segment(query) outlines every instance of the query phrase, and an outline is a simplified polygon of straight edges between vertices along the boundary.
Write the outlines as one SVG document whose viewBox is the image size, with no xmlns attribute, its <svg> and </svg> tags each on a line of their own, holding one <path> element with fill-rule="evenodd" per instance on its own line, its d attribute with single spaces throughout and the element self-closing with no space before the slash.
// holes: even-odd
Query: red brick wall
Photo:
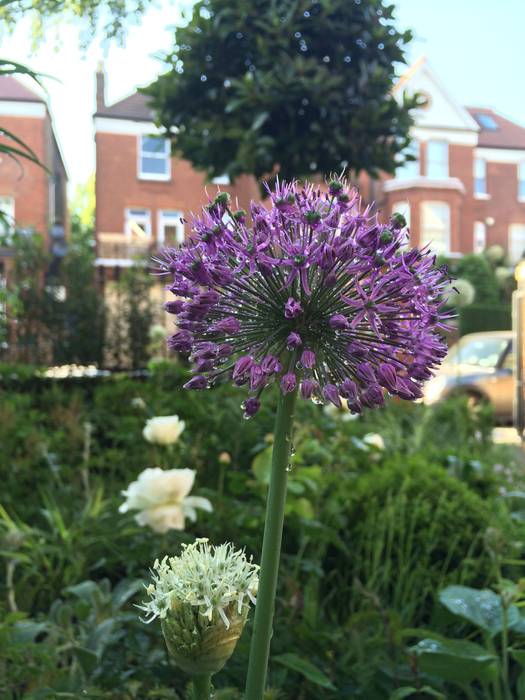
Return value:
<svg viewBox="0 0 525 700">
<path fill-rule="evenodd" d="M 137 155 L 138 141 L 137 136 L 98 132 L 96 136 L 97 165 L 96 170 L 96 231 L 106 233 L 118 233 L 124 231 L 124 210 L 129 207 L 144 208 L 151 210 L 153 240 L 156 240 L 158 211 L 164 209 L 182 210 L 187 218 L 192 212 L 198 213 L 202 205 L 208 202 L 205 187 L 212 198 L 219 188 L 215 185 L 207 184 L 203 175 L 195 171 L 189 162 L 178 159 L 172 159 L 170 180 L 166 182 L 162 181 L 151 181 L 139 179 L 137 173 Z M 253 177 L 242 176 L 234 186 L 221 186 L 220 190 L 231 192 L 233 199 L 238 198 L 240 207 L 247 208 L 250 200 L 260 198 L 258 187 Z"/>
<path fill-rule="evenodd" d="M 487 162 L 487 189 L 490 199 L 474 199 L 474 221 L 484 221 L 490 217 L 494 219 L 494 224 L 487 227 L 487 245 L 499 244 L 507 249 L 510 224 L 518 223 L 525 224 L 525 203 L 518 201 L 517 186 L 517 168 L 516 164 Z"/>
<path fill-rule="evenodd" d="M 48 225 L 48 176 L 45 170 L 25 159 L 19 159 L 18 163 L 2 154 L 0 172 L 0 195 L 7 196 L 15 196 L 15 217 L 18 225 L 22 227 L 31 226 L 38 232 L 46 234 Z M 47 118 L 23 117 L 14 117 L 4 116 L 2 120 L 2 126 L 13 133 L 30 147 L 42 162 L 48 163 L 46 124 Z M 0 137 L 0 141 L 15 145 L 12 141 Z"/>
</svg>

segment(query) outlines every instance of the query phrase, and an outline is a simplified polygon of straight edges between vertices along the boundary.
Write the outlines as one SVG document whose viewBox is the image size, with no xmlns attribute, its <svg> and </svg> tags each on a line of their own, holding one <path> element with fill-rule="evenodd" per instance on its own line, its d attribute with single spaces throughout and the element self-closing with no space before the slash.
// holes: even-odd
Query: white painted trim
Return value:
<svg viewBox="0 0 525 700">
<path fill-rule="evenodd" d="M 46 118 L 46 105 L 42 103 L 19 101 L 4 101 L 0 100 L 0 116 L 16 116 L 23 117 Z"/>
<path fill-rule="evenodd" d="M 478 147 L 475 151 L 475 156 L 484 159 L 489 162 L 495 162 L 511 164 L 518 164 L 525 160 L 525 149 L 508 149 L 484 147 Z"/>
<path fill-rule="evenodd" d="M 478 135 L 475 131 L 456 129 L 449 129 L 441 127 L 432 127 L 414 126 L 410 132 L 411 136 L 421 142 L 425 142 L 429 140 L 439 140 L 446 141 L 450 144 L 459 145 L 463 145 L 475 147 L 478 142 Z"/>
<path fill-rule="evenodd" d="M 185 236 L 185 229 L 184 225 L 180 220 L 184 215 L 183 211 L 174 209 L 168 210 L 159 210 L 157 216 L 157 245 L 159 248 L 163 246 L 165 241 L 165 225 L 171 223 L 175 217 L 166 217 L 165 214 L 166 211 L 177 213 L 177 217 L 175 223 L 177 229 L 176 240 L 179 245 L 184 242 Z"/>
<path fill-rule="evenodd" d="M 96 258 L 95 263 L 96 266 L 109 267 L 131 267 L 137 264 L 135 260 L 127 258 Z"/>
<path fill-rule="evenodd" d="M 167 173 L 144 173 L 141 169 L 142 147 L 142 137 L 153 136 L 150 134 L 141 134 L 137 136 L 137 179 L 145 181 L 160 181 L 167 182 L 171 180 L 171 146 L 168 138 L 164 138 L 165 151 L 162 157 L 155 155 L 145 156 L 167 161 Z"/>
<path fill-rule="evenodd" d="M 94 120 L 95 133 L 99 132 L 126 135 L 162 135 L 166 132 L 157 126 L 152 122 L 147 122 L 96 116 Z"/>
<path fill-rule="evenodd" d="M 152 222 L 151 209 L 137 206 L 135 207 L 131 206 L 124 209 L 124 233 L 128 242 L 131 242 L 133 237 L 133 233 L 130 226 L 128 226 L 128 222 L 133 218 L 129 216 L 129 212 L 134 210 L 138 210 L 146 212 L 146 224 L 144 229 L 144 233 L 148 241 L 152 241 Z"/>
<path fill-rule="evenodd" d="M 489 194 L 487 193 L 475 193 L 474 191 L 474 199 L 481 200 L 489 200 L 493 197 Z"/>
<path fill-rule="evenodd" d="M 395 178 L 390 180 L 386 180 L 383 184 L 383 190 L 386 192 L 392 192 L 400 190 L 417 188 L 432 189 L 444 189 L 455 190 L 465 194 L 465 186 L 458 178 L 452 177 L 445 179 L 431 179 L 424 176 L 404 180 Z"/>
</svg>

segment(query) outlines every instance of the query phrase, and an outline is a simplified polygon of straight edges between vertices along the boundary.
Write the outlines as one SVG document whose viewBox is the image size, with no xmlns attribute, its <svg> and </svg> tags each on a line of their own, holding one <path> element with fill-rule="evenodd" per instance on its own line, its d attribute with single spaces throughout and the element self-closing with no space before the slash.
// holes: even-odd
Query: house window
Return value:
<svg viewBox="0 0 525 700">
<path fill-rule="evenodd" d="M 414 140 L 404 152 L 403 157 L 407 155 L 413 156 L 414 160 L 408 161 L 398 167 L 395 175 L 396 179 L 406 180 L 415 178 L 420 176 L 419 155 L 419 142 Z"/>
<path fill-rule="evenodd" d="M 523 256 L 525 252 L 525 224 L 511 224 L 509 228 L 509 258 L 512 263 L 517 263 Z"/>
<path fill-rule="evenodd" d="M 420 215 L 421 221 L 421 246 L 429 244 L 431 249 L 436 252 L 445 254 L 450 252 L 450 208 L 448 204 L 444 202 L 432 201 L 425 201 L 421 203 Z"/>
<path fill-rule="evenodd" d="M 171 175 L 170 171 L 171 167 L 170 158 L 170 140 L 165 138 L 156 136 L 139 136 L 139 161 L 138 166 L 139 178 L 153 180 L 169 180 Z"/>
<path fill-rule="evenodd" d="M 138 238 L 140 239 L 151 238 L 151 212 L 147 209 L 139 209 L 129 208 L 125 210 L 125 216 L 124 231 L 128 238 Z"/>
<path fill-rule="evenodd" d="M 486 195 L 487 193 L 486 163 L 485 159 L 475 158 L 474 163 L 474 195 Z"/>
<path fill-rule="evenodd" d="M 518 199 L 521 201 L 525 201 L 525 161 L 518 164 Z"/>
<path fill-rule="evenodd" d="M 399 213 L 403 215 L 406 221 L 408 229 L 411 225 L 410 220 L 410 206 L 407 200 L 403 201 L 399 201 L 392 204 L 392 214 Z"/>
<path fill-rule="evenodd" d="M 10 196 L 0 196 L 0 237 L 9 235 L 13 233 L 15 228 L 15 205 L 14 198 Z"/>
<path fill-rule="evenodd" d="M 426 155 L 426 176 L 430 178 L 438 179 L 449 178 L 448 148 L 448 143 L 444 141 L 430 140 L 427 142 Z"/>
<path fill-rule="evenodd" d="M 184 223 L 182 222 L 183 212 L 174 210 L 161 210 L 158 215 L 158 247 L 179 247 L 184 241 Z"/>
<path fill-rule="evenodd" d="M 481 253 L 486 247 L 486 225 L 482 222 L 477 221 L 474 223 L 473 238 L 473 253 Z"/>
</svg>

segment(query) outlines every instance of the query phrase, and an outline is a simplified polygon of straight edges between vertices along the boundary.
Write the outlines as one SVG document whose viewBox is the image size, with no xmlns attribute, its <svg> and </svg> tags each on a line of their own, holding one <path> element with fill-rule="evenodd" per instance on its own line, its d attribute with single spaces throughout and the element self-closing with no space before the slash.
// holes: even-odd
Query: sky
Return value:
<svg viewBox="0 0 525 700">
<path fill-rule="evenodd" d="M 172 47 L 173 26 L 181 21 L 180 10 L 182 3 L 175 0 L 157 0 L 138 23 L 130 24 L 123 48 L 115 42 L 104 42 L 96 35 L 87 49 L 80 49 L 80 29 L 63 21 L 57 28 L 46 33 L 45 39 L 34 53 L 30 51 L 30 22 L 20 22 L 13 35 L 1 37 L 0 48 L 2 57 L 24 63 L 55 78 L 45 80 L 50 107 L 70 178 L 71 189 L 87 180 L 94 170 L 93 114 L 95 106 L 95 75 L 98 63 L 102 60 L 106 71 L 107 99 L 110 103 L 132 93 L 137 87 L 150 83 L 163 68 L 158 56 Z M 525 126 L 525 61 L 523 31 L 525 24 L 525 0 L 395 0 L 398 29 L 412 28 L 414 37 L 407 55 L 409 63 L 425 54 L 451 96 L 464 105 L 491 107 Z"/>
</svg>

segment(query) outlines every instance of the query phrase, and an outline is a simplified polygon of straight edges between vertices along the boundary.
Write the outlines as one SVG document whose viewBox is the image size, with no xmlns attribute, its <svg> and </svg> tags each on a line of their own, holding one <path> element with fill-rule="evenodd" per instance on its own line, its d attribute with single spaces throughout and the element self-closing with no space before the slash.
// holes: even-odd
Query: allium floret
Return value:
<svg viewBox="0 0 525 700">
<path fill-rule="evenodd" d="M 138 607 L 151 617 L 145 621 L 150 622 L 157 618 L 165 619 L 176 604 L 188 604 L 196 608 L 199 613 L 212 622 L 216 616 L 227 629 L 231 626 L 228 611 L 232 607 L 239 616 L 245 607 L 249 607 L 249 603 L 255 604 L 258 584 L 258 573 L 259 567 L 247 559 L 243 550 L 235 550 L 231 543 L 214 546 L 210 545 L 207 538 L 200 538 L 190 545 L 183 544 L 181 556 L 155 560 L 152 573 L 153 581 L 146 589 L 151 599 Z"/>
<path fill-rule="evenodd" d="M 169 288 L 177 298 L 164 307 L 176 316 L 177 332 L 167 341 L 171 349 L 190 355 L 195 375 L 185 386 L 200 390 L 228 380 L 247 387 L 252 397 L 244 403 L 246 418 L 256 413 L 262 392 L 275 382 L 284 394 L 300 388 L 301 398 L 340 405 L 340 396 L 346 397 L 352 412 L 381 405 L 386 393 L 410 400 L 422 396 L 421 383 L 430 377 L 448 351 L 439 331 L 448 330 L 445 304 L 449 281 L 446 269 L 435 266 L 435 255 L 428 249 L 409 249 L 405 219 L 395 214 L 386 225 L 368 207 L 363 208 L 360 198 L 341 178 L 333 178 L 325 192 L 312 184 L 278 183 L 270 193 L 269 208 L 252 202 L 248 218 L 231 211 L 229 197 L 219 194 L 193 222 L 193 235 L 181 249 L 165 249 L 158 272 L 173 276 Z"/>
</svg>

